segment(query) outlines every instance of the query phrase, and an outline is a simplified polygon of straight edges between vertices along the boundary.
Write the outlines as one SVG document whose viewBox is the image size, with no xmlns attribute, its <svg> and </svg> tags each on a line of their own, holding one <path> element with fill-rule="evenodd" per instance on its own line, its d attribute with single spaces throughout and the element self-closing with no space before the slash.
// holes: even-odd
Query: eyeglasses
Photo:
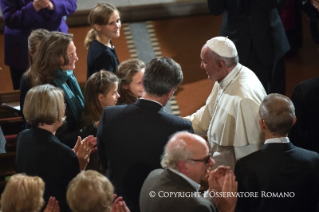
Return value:
<svg viewBox="0 0 319 212">
<path fill-rule="evenodd" d="M 187 159 L 189 160 L 199 162 L 204 162 L 207 166 L 209 162 L 209 160 L 212 156 L 212 155 L 210 152 L 205 158 L 201 159 Z"/>
</svg>

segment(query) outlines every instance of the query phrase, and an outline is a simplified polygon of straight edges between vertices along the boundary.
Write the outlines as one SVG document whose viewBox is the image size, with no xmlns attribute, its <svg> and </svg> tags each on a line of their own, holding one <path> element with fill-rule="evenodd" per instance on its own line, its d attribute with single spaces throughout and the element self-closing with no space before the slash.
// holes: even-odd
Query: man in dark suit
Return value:
<svg viewBox="0 0 319 212">
<path fill-rule="evenodd" d="M 236 44 L 241 64 L 254 71 L 268 93 L 273 93 L 273 92 L 285 94 L 285 69 L 284 62 L 282 58 L 284 55 L 290 48 L 281 20 L 276 8 L 278 5 L 278 0 L 208 0 L 208 5 L 210 12 L 214 15 L 219 15 L 223 13 L 222 25 L 221 28 L 220 35 L 226 36 Z"/>
<path fill-rule="evenodd" d="M 287 135 L 296 120 L 295 115 L 295 110 L 292 102 L 288 97 L 278 94 L 269 94 L 264 100 L 260 106 L 259 112 L 260 118 L 259 122 L 261 129 L 265 136 L 265 142 L 262 149 L 238 160 L 235 169 L 235 174 L 238 181 L 238 192 L 245 192 L 238 200 L 236 211 L 250 211 L 254 212 L 263 211 L 275 212 L 294 211 L 315 211 L 319 195 L 319 154 L 315 152 L 310 151 L 297 147 L 290 143 Z"/>
<path fill-rule="evenodd" d="M 150 172 L 155 169 L 160 168 L 160 158 L 164 147 L 170 135 L 178 131 L 186 130 L 193 133 L 193 130 L 190 122 L 166 113 L 162 109 L 170 99 L 177 87 L 182 82 L 183 74 L 180 65 L 170 58 L 154 58 L 147 66 L 142 81 L 144 88 L 142 98 L 137 100 L 135 104 L 109 107 L 105 108 L 100 121 L 97 135 L 98 143 L 98 152 L 102 163 L 107 169 L 107 176 L 115 187 L 115 193 L 123 197 L 132 212 L 139 211 L 139 198 L 140 190 L 145 179 Z"/>
<path fill-rule="evenodd" d="M 215 192 L 237 192 L 237 185 L 234 175 L 229 167 L 221 167 L 209 173 L 209 168 L 214 165 L 214 161 L 211 157 L 209 149 L 205 140 L 200 136 L 184 132 L 178 132 L 170 139 L 165 149 L 164 155 L 162 159 L 161 164 L 164 169 L 158 169 L 151 172 L 145 181 L 141 190 L 140 201 L 141 212 L 174 212 L 178 211 L 189 212 L 212 212 L 217 210 L 210 200 L 206 199 L 200 195 L 199 189 L 201 180 L 209 174 L 209 184 L 210 190 L 205 196 L 209 197 L 209 195 L 214 196 Z M 229 212 L 234 211 L 236 203 L 236 197 L 231 198 L 217 198 L 216 201 L 218 211 Z"/>
<path fill-rule="evenodd" d="M 296 123 L 293 127 L 289 134 L 289 138 L 293 144 L 299 147 L 319 153 L 319 109 L 319 76 L 302 82 L 295 87 L 292 94 L 291 99 L 294 104 L 296 111 L 296 115 L 297 119 Z"/>
</svg>

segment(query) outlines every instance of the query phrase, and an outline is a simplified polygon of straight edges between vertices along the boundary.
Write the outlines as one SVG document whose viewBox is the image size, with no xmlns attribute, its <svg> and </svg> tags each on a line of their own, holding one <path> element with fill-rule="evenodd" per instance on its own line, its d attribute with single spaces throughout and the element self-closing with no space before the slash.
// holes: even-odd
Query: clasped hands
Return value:
<svg viewBox="0 0 319 212">
<path fill-rule="evenodd" d="M 78 136 L 78 139 L 75 146 L 74 146 L 73 150 L 77 156 L 79 161 L 80 167 L 81 170 L 85 170 L 86 167 L 89 162 L 90 158 L 90 154 L 91 154 L 96 151 L 97 151 L 97 146 L 96 148 L 97 141 L 96 137 L 94 137 L 91 135 L 81 140 L 81 136 Z"/>
<path fill-rule="evenodd" d="M 209 191 L 211 194 L 225 192 L 226 196 L 226 197 L 222 195 L 214 195 L 214 198 L 216 202 L 216 206 L 219 212 L 233 212 L 235 209 L 237 201 L 237 199 L 236 195 L 227 195 L 227 193 L 237 194 L 238 182 L 237 184 L 236 178 L 230 167 L 226 166 L 219 166 L 214 170 L 209 173 L 208 181 L 209 187 Z"/>
<path fill-rule="evenodd" d="M 42 9 L 48 8 L 46 9 L 50 10 L 54 10 L 54 4 L 49 0 L 34 0 L 33 2 L 33 6 L 37 12 Z"/>
</svg>

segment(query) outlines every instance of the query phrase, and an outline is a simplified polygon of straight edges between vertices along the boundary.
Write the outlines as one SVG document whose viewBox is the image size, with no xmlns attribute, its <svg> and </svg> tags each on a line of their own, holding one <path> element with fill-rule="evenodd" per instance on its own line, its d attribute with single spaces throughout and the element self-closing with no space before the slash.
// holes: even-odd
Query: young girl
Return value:
<svg viewBox="0 0 319 212">
<path fill-rule="evenodd" d="M 90 12 L 88 17 L 88 21 L 92 28 L 87 34 L 84 43 L 85 47 L 88 48 L 87 63 L 87 79 L 94 73 L 99 71 L 103 69 L 114 73 L 116 70 L 119 64 L 115 50 L 113 45 L 111 41 L 112 38 L 117 38 L 120 36 L 120 32 L 121 24 L 119 11 L 113 6 L 107 3 L 98 3 Z"/>
<path fill-rule="evenodd" d="M 33 57 L 35 53 L 36 53 L 38 49 L 42 39 L 50 33 L 50 32 L 44 29 L 36 29 L 31 32 L 28 38 L 29 64 L 31 66 L 33 63 L 34 58 Z M 30 67 L 29 68 L 23 75 L 20 84 L 20 107 L 22 111 L 24 103 L 24 99 L 25 97 L 27 92 L 31 86 L 30 81 L 25 79 L 28 79 L 28 75 L 29 75 L 31 71 Z M 25 127 L 28 128 L 30 128 L 30 126 L 26 123 L 25 122 Z"/>
<path fill-rule="evenodd" d="M 28 38 L 28 42 L 29 60 L 29 65 L 31 66 L 33 62 L 32 63 L 32 58 L 33 56 L 36 52 L 38 48 L 43 37 L 49 34 L 49 31 L 44 29 L 36 29 L 31 32 Z"/>
<path fill-rule="evenodd" d="M 82 126 L 89 125 L 93 123 L 97 125 L 100 118 L 102 114 L 103 110 L 106 106 L 113 106 L 117 104 L 117 100 L 120 96 L 118 93 L 118 84 L 119 80 L 117 76 L 113 73 L 106 71 L 102 70 L 95 73 L 87 80 L 85 88 L 85 98 L 84 109 L 82 117 Z"/>
<path fill-rule="evenodd" d="M 133 104 L 140 97 L 141 97 L 143 90 L 142 79 L 144 72 L 145 68 L 145 64 L 141 60 L 135 59 L 130 59 L 125 61 L 120 64 L 116 73 L 117 75 L 120 79 L 119 91 L 120 97 L 118 101 L 118 104 Z"/>
<path fill-rule="evenodd" d="M 87 80 L 85 88 L 86 89 L 85 94 L 85 98 L 84 109 L 81 123 L 83 127 L 92 125 L 92 122 L 96 126 L 94 136 L 96 136 L 97 131 L 97 127 L 104 108 L 107 106 L 112 106 L 116 105 L 119 95 L 117 91 L 118 89 L 118 84 L 119 80 L 116 75 L 112 73 L 107 71 L 102 70 L 95 73 Z M 92 169 L 97 171 L 105 175 L 105 169 L 101 166 L 97 152 L 91 153 L 90 161 L 86 169 Z"/>
</svg>

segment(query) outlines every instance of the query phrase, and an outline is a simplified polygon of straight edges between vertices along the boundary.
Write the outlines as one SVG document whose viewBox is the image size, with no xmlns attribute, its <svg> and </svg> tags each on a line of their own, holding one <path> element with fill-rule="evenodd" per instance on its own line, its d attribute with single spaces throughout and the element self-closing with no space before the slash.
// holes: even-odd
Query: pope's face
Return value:
<svg viewBox="0 0 319 212">
<path fill-rule="evenodd" d="M 200 53 L 201 62 L 200 67 L 205 70 L 207 75 L 208 75 L 208 79 L 212 80 L 213 81 L 219 81 L 221 80 L 219 75 L 218 68 L 218 62 L 215 60 L 213 58 L 211 54 L 212 54 L 210 49 L 206 45 L 202 47 L 201 54 Z"/>
</svg>

